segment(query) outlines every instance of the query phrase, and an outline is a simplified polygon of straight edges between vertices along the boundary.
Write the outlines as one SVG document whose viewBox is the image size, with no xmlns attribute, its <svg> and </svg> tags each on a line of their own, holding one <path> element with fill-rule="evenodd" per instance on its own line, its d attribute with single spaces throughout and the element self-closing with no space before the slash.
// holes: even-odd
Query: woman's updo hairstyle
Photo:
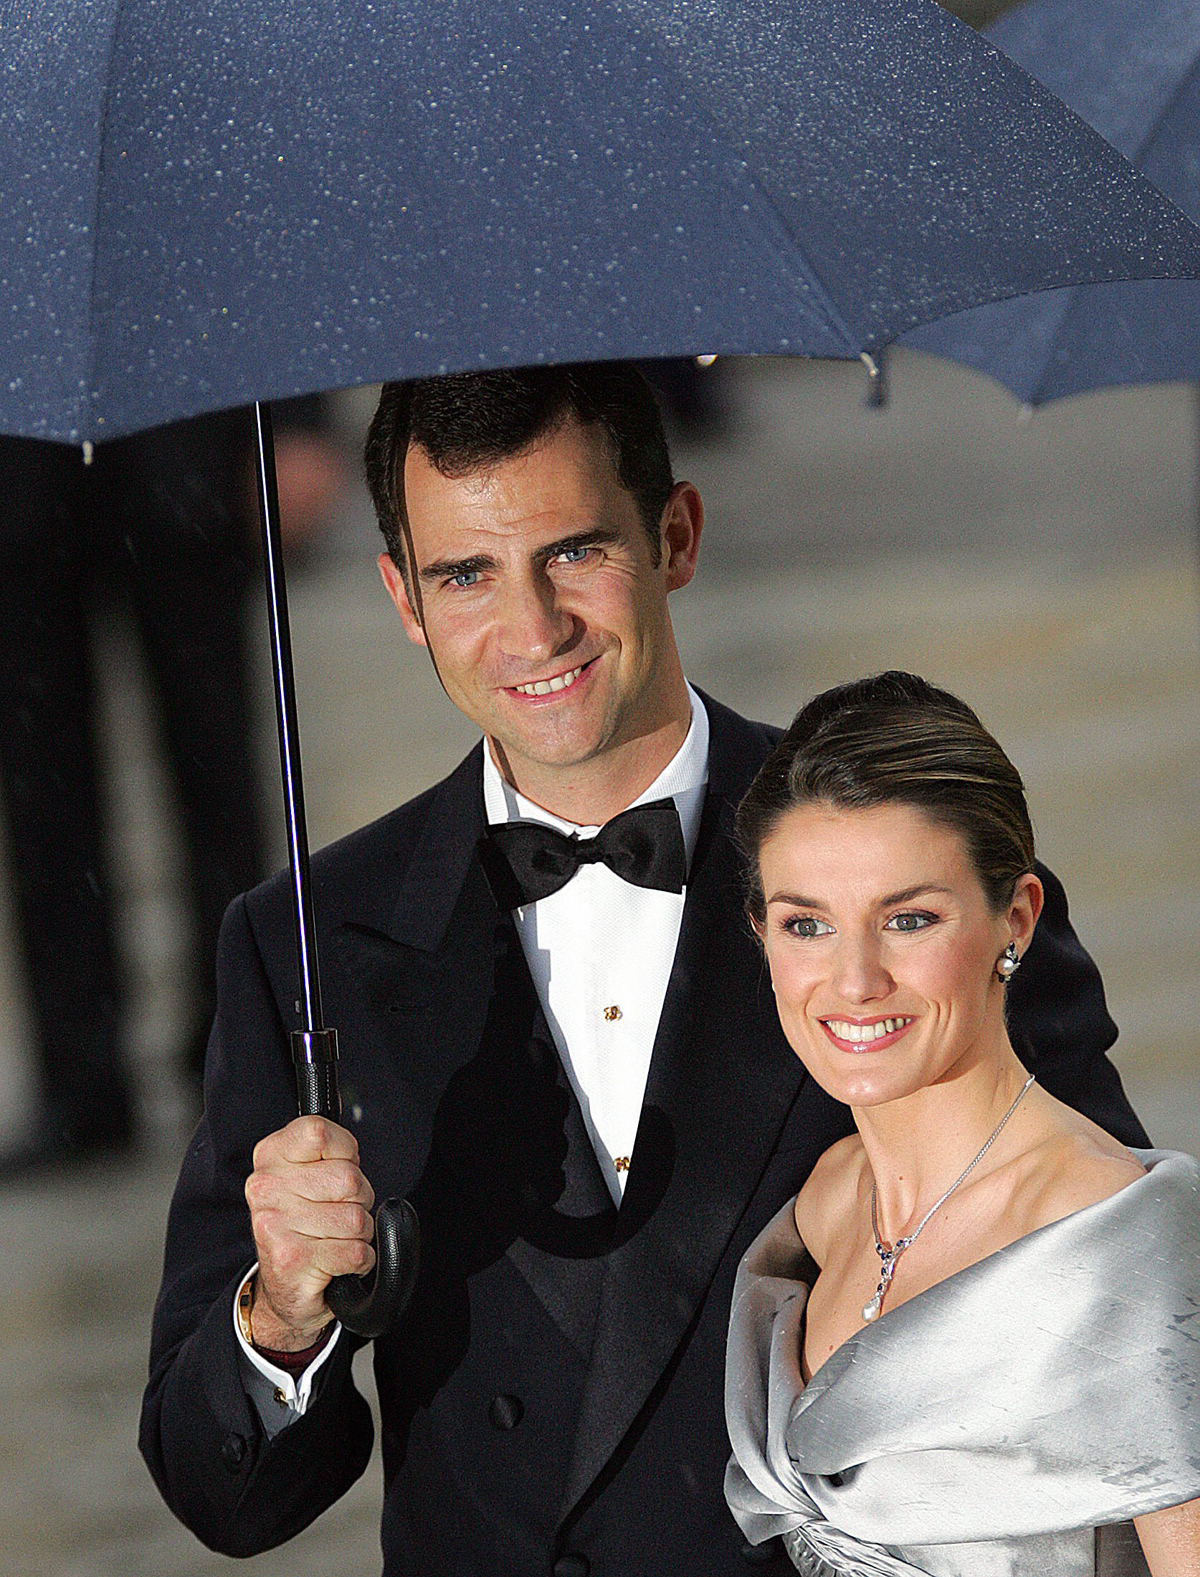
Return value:
<svg viewBox="0 0 1200 1577">
<path fill-rule="evenodd" d="M 826 690 L 801 709 L 739 805 L 735 830 L 747 864 L 747 909 L 760 927 L 766 919 L 758 853 L 782 817 L 795 807 L 816 802 L 842 809 L 860 809 L 894 803 L 908 805 L 961 834 L 992 909 L 998 913 L 1011 901 L 1017 879 L 1034 868 L 1034 840 L 1021 778 L 1007 756 L 970 707 L 955 696 L 903 671 L 891 671 Z"/>
</svg>

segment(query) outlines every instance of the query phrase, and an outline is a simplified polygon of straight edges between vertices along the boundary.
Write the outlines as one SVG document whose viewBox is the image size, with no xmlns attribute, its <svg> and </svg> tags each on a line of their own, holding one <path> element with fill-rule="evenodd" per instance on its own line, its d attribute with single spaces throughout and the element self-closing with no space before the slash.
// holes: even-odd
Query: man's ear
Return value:
<svg viewBox="0 0 1200 1577">
<path fill-rule="evenodd" d="M 701 496 L 694 484 L 685 481 L 675 484 L 664 508 L 660 523 L 660 538 L 662 558 L 668 592 L 681 588 L 691 580 L 695 572 L 704 519 L 704 511 Z"/>
<path fill-rule="evenodd" d="M 406 634 L 413 643 L 423 647 L 428 645 L 420 619 L 412 607 L 402 573 L 387 552 L 383 552 L 378 556 L 377 563 L 385 587 L 398 612 Z"/>
</svg>

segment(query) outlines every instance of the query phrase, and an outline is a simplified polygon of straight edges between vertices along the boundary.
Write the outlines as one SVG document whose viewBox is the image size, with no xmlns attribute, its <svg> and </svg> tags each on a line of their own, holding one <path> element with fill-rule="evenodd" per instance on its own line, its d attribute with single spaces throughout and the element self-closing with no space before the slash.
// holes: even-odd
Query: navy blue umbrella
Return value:
<svg viewBox="0 0 1200 1577">
<path fill-rule="evenodd" d="M 986 35 L 1123 151 L 1178 206 L 1200 222 L 1200 0 L 1031 0 L 994 23 Z M 1182 280 L 1148 280 L 1077 286 L 980 307 L 916 330 L 905 343 L 963 362 L 998 379 L 1026 404 L 1034 405 L 1104 386 L 1200 378 L 1200 284 Z"/>
<path fill-rule="evenodd" d="M 394 376 L 553 360 L 751 352 L 849 356 L 872 350 L 918 323 L 1005 295 L 1081 280 L 1200 273 L 1200 239 L 1155 191 L 1043 89 L 930 0 L 542 0 L 497 5 L 496 0 L 104 0 L 0 0 L 0 431 L 79 442 L 111 437 L 203 410 Z"/>
<path fill-rule="evenodd" d="M 1080 280 L 1200 275 L 1200 234 L 1114 151 L 1037 84 L 930 0 L 374 0 L 38 0 L 0 0 L 0 432 L 88 443 L 215 408 L 387 378 L 548 361 L 718 353 L 868 354 L 913 325 L 996 298 Z M 258 456 L 304 1025 L 292 1035 L 301 1110 L 338 1114 L 335 1037 L 322 1021 L 268 412 L 259 405 Z M 340 1277 L 329 1306 L 362 1335 L 376 1334 L 403 1299 L 415 1266 L 415 1223 L 408 1208 L 388 1201 L 378 1213 L 379 1280 L 374 1289 Z"/>
</svg>

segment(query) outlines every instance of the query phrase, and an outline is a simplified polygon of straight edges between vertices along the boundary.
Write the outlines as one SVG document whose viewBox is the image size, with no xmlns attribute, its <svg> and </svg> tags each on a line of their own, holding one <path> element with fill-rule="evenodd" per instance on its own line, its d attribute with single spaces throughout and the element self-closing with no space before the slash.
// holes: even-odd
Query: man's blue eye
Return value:
<svg viewBox="0 0 1200 1577">
<path fill-rule="evenodd" d="M 568 563 L 578 563 L 583 561 L 591 551 L 590 547 L 583 546 L 565 549 L 559 556 L 560 561 Z"/>
<path fill-rule="evenodd" d="M 451 577 L 451 583 L 456 586 L 465 588 L 473 585 L 479 580 L 479 572 L 474 570 L 461 572 Z"/>
</svg>

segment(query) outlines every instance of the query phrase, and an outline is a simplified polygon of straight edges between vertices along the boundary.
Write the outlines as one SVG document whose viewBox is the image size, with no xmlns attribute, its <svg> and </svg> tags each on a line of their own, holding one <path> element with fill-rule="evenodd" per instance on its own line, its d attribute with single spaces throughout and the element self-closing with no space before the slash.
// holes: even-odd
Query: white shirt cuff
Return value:
<svg viewBox="0 0 1200 1577">
<path fill-rule="evenodd" d="M 238 1315 L 238 1302 L 247 1284 L 258 1271 L 257 1261 L 246 1274 L 235 1293 L 232 1312 L 234 1331 L 239 1348 L 239 1363 L 243 1384 L 259 1416 L 269 1440 L 306 1412 L 312 1393 L 315 1376 L 333 1351 L 341 1332 L 340 1322 L 336 1323 L 333 1332 L 319 1353 L 298 1378 L 271 1363 L 251 1346 L 243 1334 Z"/>
</svg>

